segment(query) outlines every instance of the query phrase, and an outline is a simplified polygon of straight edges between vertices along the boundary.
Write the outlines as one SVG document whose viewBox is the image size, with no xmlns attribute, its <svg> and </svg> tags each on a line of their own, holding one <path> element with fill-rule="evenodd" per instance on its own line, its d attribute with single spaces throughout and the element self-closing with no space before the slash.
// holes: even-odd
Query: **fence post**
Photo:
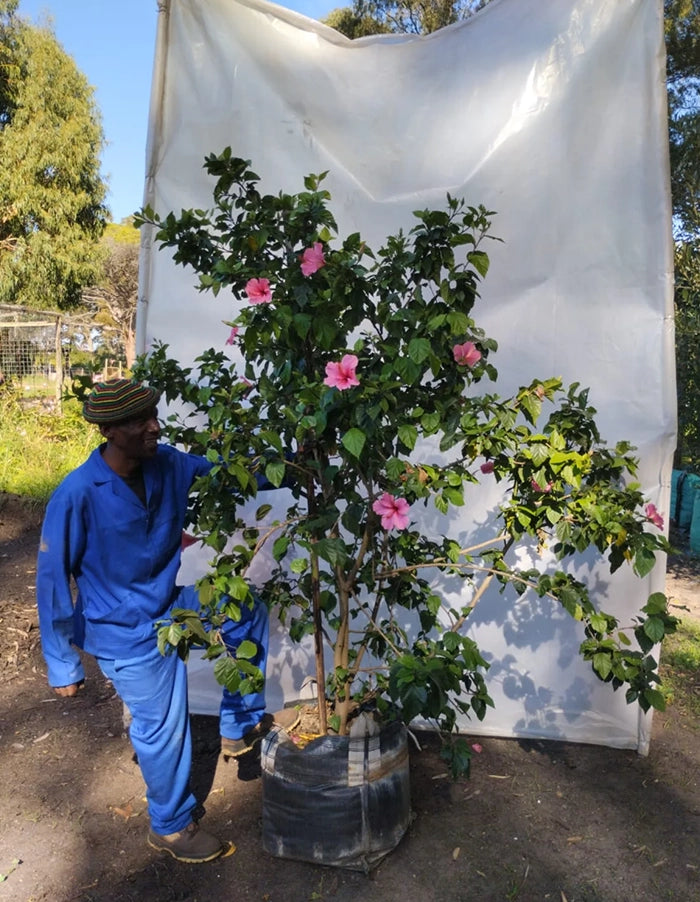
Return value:
<svg viewBox="0 0 700 902">
<path fill-rule="evenodd" d="M 56 366 L 56 405 L 57 413 L 62 413 L 62 393 L 63 373 L 62 336 L 62 318 L 59 316 L 56 317 L 55 345 Z"/>
</svg>

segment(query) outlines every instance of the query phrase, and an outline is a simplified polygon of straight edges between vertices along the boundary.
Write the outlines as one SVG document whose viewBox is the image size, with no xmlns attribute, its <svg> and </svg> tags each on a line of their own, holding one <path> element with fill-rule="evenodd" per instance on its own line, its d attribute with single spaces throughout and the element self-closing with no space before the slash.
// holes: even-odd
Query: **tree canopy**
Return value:
<svg viewBox="0 0 700 902">
<path fill-rule="evenodd" d="M 669 141 L 675 251 L 675 299 L 676 365 L 678 408 L 678 442 L 675 461 L 676 468 L 700 468 L 700 362 L 697 351 L 700 341 L 700 0 L 664 0 L 669 118 Z"/>
<path fill-rule="evenodd" d="M 700 235 L 700 0 L 665 0 L 665 31 L 667 54 L 667 78 L 669 109 L 669 128 L 674 226 L 677 237 L 684 239 Z"/>
<path fill-rule="evenodd" d="M 136 311 L 138 295 L 138 278 L 140 243 L 140 234 L 133 224 L 133 217 L 118 224 L 109 223 L 101 242 L 102 258 L 101 277 L 95 287 L 83 293 L 83 301 L 93 307 L 95 325 L 104 329 L 106 338 L 110 333 L 117 338 L 117 347 L 113 348 L 114 356 L 119 357 L 122 350 L 127 367 L 132 367 L 136 356 L 135 341 Z"/>
<path fill-rule="evenodd" d="M 0 303 L 14 303 L 38 308 L 69 309 L 80 304 L 83 287 L 95 283 L 99 269 L 98 242 L 106 223 L 105 186 L 99 171 L 103 134 L 92 88 L 48 27 L 32 27 L 16 15 L 18 0 L 0 0 Z"/>
<path fill-rule="evenodd" d="M 465 18 L 485 6 L 490 0 L 354 0 L 353 6 L 334 9 L 323 22 L 353 39 L 373 34 L 388 33 L 404 33 L 427 34 Z"/>
</svg>

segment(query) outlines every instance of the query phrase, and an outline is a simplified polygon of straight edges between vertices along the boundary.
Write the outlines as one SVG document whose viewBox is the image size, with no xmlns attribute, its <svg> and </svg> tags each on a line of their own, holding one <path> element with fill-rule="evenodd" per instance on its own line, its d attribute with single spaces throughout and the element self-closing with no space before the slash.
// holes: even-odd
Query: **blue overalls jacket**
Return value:
<svg viewBox="0 0 700 902">
<path fill-rule="evenodd" d="M 68 686 L 85 678 L 75 645 L 100 658 L 134 658 L 153 648 L 157 639 L 153 622 L 165 615 L 183 590 L 175 584 L 180 564 L 182 531 L 191 487 L 196 477 L 207 473 L 213 465 L 204 458 L 189 454 L 167 445 L 159 445 L 155 457 L 142 461 L 147 503 L 145 507 L 125 482 L 106 465 L 98 447 L 83 464 L 65 478 L 50 499 L 44 520 L 37 569 L 37 595 L 42 647 L 48 667 L 49 685 Z M 75 581 L 77 596 L 74 604 L 71 589 L 71 576 Z"/>
</svg>

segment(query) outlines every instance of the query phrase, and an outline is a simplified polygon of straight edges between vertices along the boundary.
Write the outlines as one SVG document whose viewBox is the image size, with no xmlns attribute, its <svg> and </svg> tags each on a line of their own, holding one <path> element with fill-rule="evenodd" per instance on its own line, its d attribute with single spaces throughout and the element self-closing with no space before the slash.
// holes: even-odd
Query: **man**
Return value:
<svg viewBox="0 0 700 902">
<path fill-rule="evenodd" d="M 48 667 L 48 682 L 59 696 L 74 697 L 85 678 L 77 646 L 94 655 L 104 675 L 109 678 L 132 716 L 130 735 L 146 785 L 150 825 L 148 844 L 184 862 L 201 862 L 216 859 L 225 849 L 218 838 L 200 828 L 192 818 L 196 802 L 189 788 L 192 751 L 187 702 L 186 667 L 176 654 L 162 656 L 158 650 L 155 624 L 173 607 L 198 607 L 195 588 L 176 586 L 189 490 L 197 476 L 207 473 L 212 465 L 205 459 L 159 443 L 160 429 L 157 418 L 158 391 L 129 378 L 96 384 L 84 403 L 83 416 L 97 426 L 106 441 L 58 486 L 48 505 L 42 531 L 37 570 L 37 594 L 42 647 Z M 273 716 L 265 713 L 264 692 L 243 697 L 223 691 L 220 722 L 223 755 L 228 758 L 247 752 L 275 722 L 290 730 L 299 717 L 290 709 Z M 261 601 L 251 610 L 243 606 L 241 622 L 228 622 L 225 641 L 234 648 L 245 638 L 255 642 L 260 651 L 256 663 L 264 673 L 268 636 L 267 612 Z M 73 602 L 70 579 L 74 579 L 78 594 Z"/>
</svg>

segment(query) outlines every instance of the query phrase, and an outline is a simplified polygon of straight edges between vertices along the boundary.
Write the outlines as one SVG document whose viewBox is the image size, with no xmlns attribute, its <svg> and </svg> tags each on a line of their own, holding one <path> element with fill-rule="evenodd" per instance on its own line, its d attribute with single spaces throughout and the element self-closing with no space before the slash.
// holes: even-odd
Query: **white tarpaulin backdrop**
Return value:
<svg viewBox="0 0 700 902">
<path fill-rule="evenodd" d="M 443 206 L 446 192 L 496 211 L 493 231 L 504 243 L 488 243 L 492 264 L 475 310 L 476 322 L 498 341 L 499 392 L 504 395 L 538 377 L 557 376 L 589 386 L 603 436 L 610 442 L 625 438 L 638 446 L 643 490 L 667 513 L 675 421 L 670 213 L 661 0 L 495 0 L 471 19 L 428 36 L 380 36 L 352 42 L 315 21 L 260 0 L 170 0 L 161 4 L 149 134 L 145 201 L 160 213 L 211 206 L 211 182 L 202 171 L 204 155 L 231 147 L 235 155 L 250 159 L 266 191 L 301 191 L 305 174 L 325 171 L 341 235 L 357 230 L 375 248 L 390 232 L 413 225 L 412 210 Z M 472 632 L 491 662 L 488 684 L 496 706 L 483 724 L 463 724 L 470 732 L 565 739 L 647 750 L 649 722 L 576 658 L 580 627 L 536 598 L 517 604 L 496 593 L 477 605 Z M 196 293 L 194 273 L 174 266 L 167 251 L 156 251 L 144 236 L 138 324 L 140 351 L 159 338 L 186 365 L 206 346 L 223 348 L 236 300 L 222 293 L 217 299 Z M 593 572 L 596 598 L 626 623 L 651 592 L 663 588 L 662 569 L 641 581 L 626 573 L 612 577 L 593 560 L 579 561 L 580 574 Z M 313 664 L 277 630 L 268 675 L 269 705 L 294 698 Z M 498 499 L 495 487 L 486 485 L 452 521 L 450 531 L 472 536 Z M 219 695 L 208 670 L 191 664 L 193 710 L 214 713 Z M 183 559 L 182 581 L 198 577 L 206 563 L 190 548 Z M 418 524 L 434 532 L 442 527 L 433 513 L 417 513 Z"/>
</svg>

